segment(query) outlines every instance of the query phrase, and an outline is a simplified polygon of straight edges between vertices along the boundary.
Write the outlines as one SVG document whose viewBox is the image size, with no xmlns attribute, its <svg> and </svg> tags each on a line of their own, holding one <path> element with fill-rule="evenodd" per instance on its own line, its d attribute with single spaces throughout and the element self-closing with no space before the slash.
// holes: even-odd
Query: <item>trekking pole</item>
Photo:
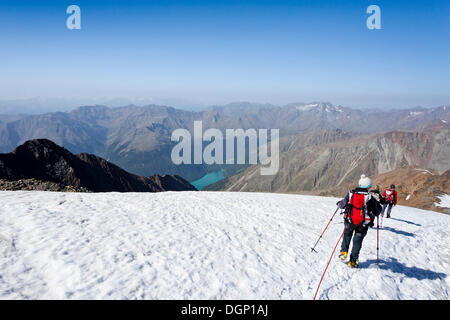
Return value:
<svg viewBox="0 0 450 320">
<path fill-rule="evenodd" d="M 380 228 L 382 228 L 383 216 L 384 215 L 381 215 Z M 379 217 L 379 216 L 378 215 L 378 217 Z"/>
<path fill-rule="evenodd" d="M 314 296 L 313 300 L 316 300 L 316 297 L 321 284 L 325 274 L 327 270 L 332 258 L 337 247 L 340 241 L 344 234 L 345 229 L 344 229 L 335 246 L 329 260 L 325 269 L 323 273 L 317 288 Z"/>
<path fill-rule="evenodd" d="M 377 267 L 379 264 L 379 216 L 377 216 Z"/>
<path fill-rule="evenodd" d="M 318 239 L 315 244 L 311 249 L 311 252 L 315 251 L 316 253 L 317 251 L 315 249 L 316 246 L 322 237 L 326 230 L 336 214 L 339 209 L 339 207 L 337 207 L 336 210 L 326 226 L 322 233 Z"/>
</svg>

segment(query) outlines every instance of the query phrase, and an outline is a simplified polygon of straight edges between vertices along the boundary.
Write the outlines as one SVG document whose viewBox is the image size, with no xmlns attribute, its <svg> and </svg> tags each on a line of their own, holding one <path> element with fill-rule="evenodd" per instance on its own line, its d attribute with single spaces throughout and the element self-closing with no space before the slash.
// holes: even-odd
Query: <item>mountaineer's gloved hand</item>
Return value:
<svg viewBox="0 0 450 320">
<path fill-rule="evenodd" d="M 376 193 L 372 193 L 372 195 L 379 203 L 380 199 L 380 195 Z"/>
<path fill-rule="evenodd" d="M 336 204 L 339 209 L 345 209 L 346 203 L 344 200 L 341 200 L 336 203 Z"/>
</svg>

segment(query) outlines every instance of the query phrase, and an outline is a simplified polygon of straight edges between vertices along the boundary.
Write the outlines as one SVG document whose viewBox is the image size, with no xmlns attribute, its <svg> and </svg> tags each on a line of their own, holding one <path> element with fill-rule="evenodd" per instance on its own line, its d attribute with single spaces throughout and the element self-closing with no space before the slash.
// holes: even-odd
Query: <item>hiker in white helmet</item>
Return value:
<svg viewBox="0 0 450 320">
<path fill-rule="evenodd" d="M 344 213 L 345 220 L 344 221 L 345 226 L 343 240 L 341 246 L 341 251 L 339 256 L 342 261 L 346 260 L 350 242 L 354 234 L 352 251 L 347 265 L 353 268 L 358 268 L 359 264 L 358 260 L 363 240 L 370 226 L 372 228 L 375 217 L 379 215 L 382 209 L 380 203 L 367 191 L 372 187 L 372 183 L 371 179 L 363 174 L 358 183 L 358 188 L 350 191 L 345 197 L 345 198 L 337 203 L 338 207 L 345 210 Z"/>
</svg>

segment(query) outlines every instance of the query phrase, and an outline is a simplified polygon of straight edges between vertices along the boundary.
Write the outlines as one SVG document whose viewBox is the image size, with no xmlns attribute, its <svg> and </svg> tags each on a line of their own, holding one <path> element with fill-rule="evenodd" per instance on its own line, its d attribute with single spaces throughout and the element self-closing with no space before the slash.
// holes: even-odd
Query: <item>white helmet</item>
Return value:
<svg viewBox="0 0 450 320">
<path fill-rule="evenodd" d="M 362 188 L 367 189 L 371 187 L 372 185 L 372 180 L 368 177 L 367 177 L 363 174 L 362 174 L 360 179 L 358 183 L 359 187 Z"/>
</svg>

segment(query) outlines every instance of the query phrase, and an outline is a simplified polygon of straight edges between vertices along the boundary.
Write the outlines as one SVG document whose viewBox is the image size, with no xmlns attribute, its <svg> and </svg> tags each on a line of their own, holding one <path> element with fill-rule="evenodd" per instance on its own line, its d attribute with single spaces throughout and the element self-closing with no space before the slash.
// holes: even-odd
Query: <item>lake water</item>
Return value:
<svg viewBox="0 0 450 320">
<path fill-rule="evenodd" d="M 215 172 L 209 173 L 205 175 L 201 178 L 197 180 L 190 182 L 191 184 L 199 190 L 201 190 L 205 187 L 209 185 L 224 179 L 223 172 L 223 170 Z"/>
</svg>

